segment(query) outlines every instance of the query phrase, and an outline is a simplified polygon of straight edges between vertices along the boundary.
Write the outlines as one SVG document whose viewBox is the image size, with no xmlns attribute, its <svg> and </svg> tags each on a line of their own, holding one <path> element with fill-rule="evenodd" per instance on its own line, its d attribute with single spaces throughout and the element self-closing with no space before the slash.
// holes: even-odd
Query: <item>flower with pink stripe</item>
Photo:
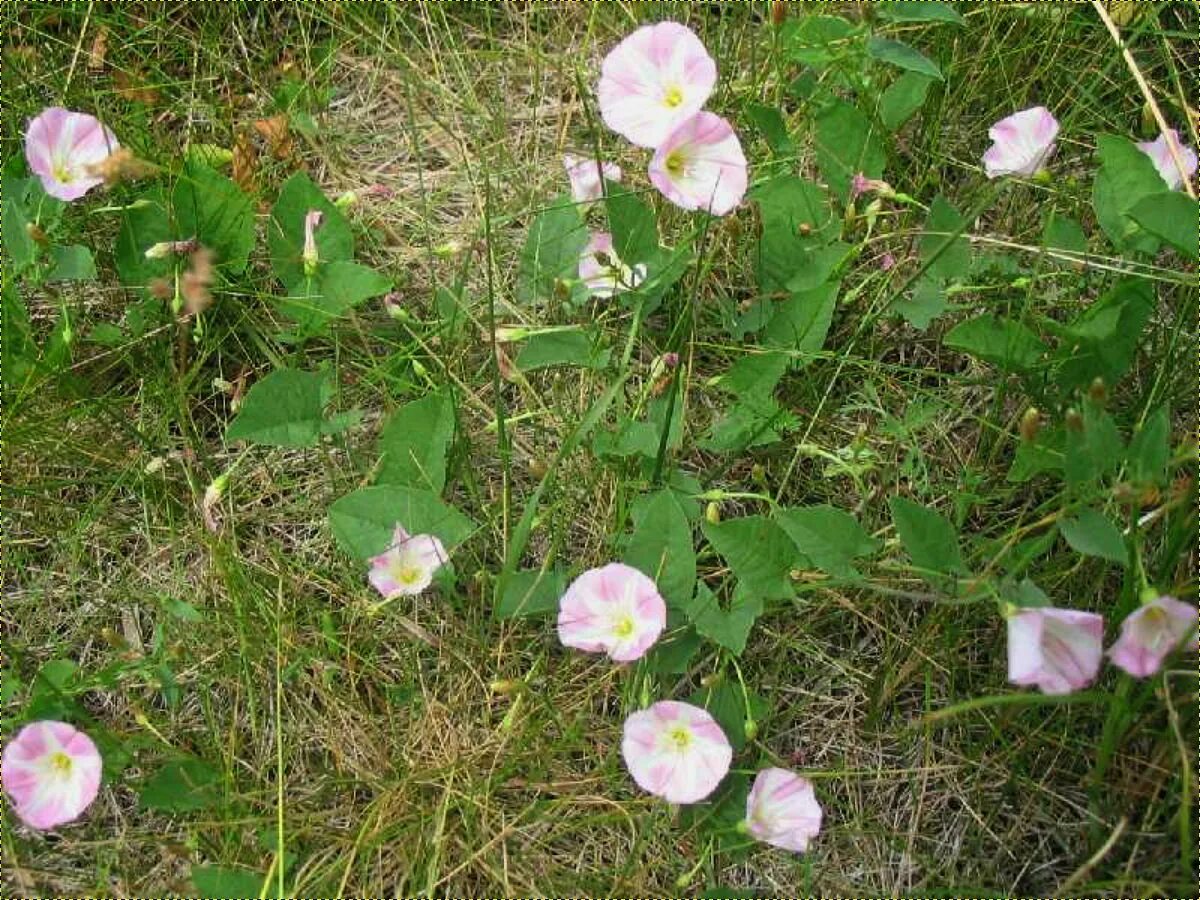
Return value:
<svg viewBox="0 0 1200 900">
<path fill-rule="evenodd" d="M 1107 653 L 1113 664 L 1135 677 L 1144 678 L 1157 673 L 1169 655 L 1175 651 L 1188 636 L 1195 638 L 1198 616 L 1197 607 L 1168 596 L 1158 596 L 1129 615 L 1122 624 L 1119 638 Z"/>
<path fill-rule="evenodd" d="M 45 190 L 49 195 L 65 201 L 76 200 L 105 180 L 95 173 L 94 167 L 108 158 L 118 147 L 116 136 L 93 116 L 51 106 L 29 122 L 25 137 L 26 157 L 31 170 L 39 177 Z"/>
<path fill-rule="evenodd" d="M 1047 108 L 1038 106 L 1015 113 L 998 122 L 989 129 L 989 136 L 994 142 L 983 157 L 987 178 L 992 179 L 1006 175 L 1019 175 L 1029 177 L 1036 175 L 1053 154 L 1060 125 Z"/>
<path fill-rule="evenodd" d="M 702 111 L 680 123 L 659 145 L 649 166 L 649 179 L 671 202 L 687 210 L 704 210 L 715 216 L 723 216 L 736 209 L 745 194 L 748 182 L 747 162 L 739 140 L 730 123 L 714 113 Z"/>
<path fill-rule="evenodd" d="M 429 587 L 437 570 L 448 561 L 443 545 L 437 537 L 429 534 L 411 535 L 398 523 L 394 530 L 392 545 L 384 553 L 370 559 L 369 580 L 386 600 L 402 596 L 419 594 Z"/>
<path fill-rule="evenodd" d="M 601 199 L 603 195 L 602 180 L 617 182 L 622 180 L 622 169 L 617 165 L 610 162 L 599 163 L 594 159 L 577 157 L 566 153 L 562 159 L 570 182 L 573 199 L 578 203 L 587 203 Z"/>
<path fill-rule="evenodd" d="M 99 752 L 89 737 L 68 724 L 55 721 L 38 721 L 23 727 L 4 749 L 0 770 L 4 791 L 10 798 L 17 816 L 27 825 L 36 829 L 52 829 L 77 819 L 96 798 L 100 786 L 102 764 Z"/>
<path fill-rule="evenodd" d="M 1025 686 L 1037 685 L 1045 694 L 1068 694 L 1086 687 L 1094 681 L 1098 673 L 1103 653 L 1103 619 L 1099 614 L 1049 607 L 1019 609 L 1009 615 L 1007 624 L 1008 680 L 1015 684 Z"/>
<path fill-rule="evenodd" d="M 672 701 L 662 701 L 629 716 L 624 725 L 622 752 L 626 765 L 637 784 L 650 793 L 676 804 L 692 804 L 703 800 L 714 791 L 728 772 L 732 758 L 732 747 L 719 725 L 707 711 L 689 704 Z"/>
<path fill-rule="evenodd" d="M 813 786 L 807 779 L 782 768 L 767 768 L 758 773 L 747 799 L 747 829 L 752 836 L 771 845 L 795 852 L 806 852 L 810 841 L 819 833 L 822 821 L 822 810 L 815 797 Z"/>
<path fill-rule="evenodd" d="M 1158 172 L 1171 190 L 1178 190 L 1183 186 L 1185 173 L 1189 179 L 1196 174 L 1198 163 L 1198 158 L 1195 150 L 1182 144 L 1177 131 L 1171 128 L 1167 133 L 1161 134 L 1154 142 L 1142 142 L 1137 144 L 1138 148 L 1149 157 Z M 1181 173 L 1172 148 L 1178 153 L 1184 172 Z"/>
<path fill-rule="evenodd" d="M 653 581 L 636 568 L 620 563 L 614 563 L 582 573 L 569 587 L 560 600 L 558 632 L 562 644 L 590 653 L 605 653 L 616 662 L 629 662 L 641 658 L 658 638 L 666 624 L 666 604 Z"/>
</svg>

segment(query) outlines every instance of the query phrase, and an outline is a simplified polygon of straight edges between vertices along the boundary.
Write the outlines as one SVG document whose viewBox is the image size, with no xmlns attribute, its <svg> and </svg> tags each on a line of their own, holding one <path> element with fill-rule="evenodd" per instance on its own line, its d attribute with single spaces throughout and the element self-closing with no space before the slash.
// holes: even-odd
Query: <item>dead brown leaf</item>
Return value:
<svg viewBox="0 0 1200 900">
<path fill-rule="evenodd" d="M 257 166 L 257 153 L 250 133 L 243 129 L 237 135 L 232 152 L 231 166 L 233 179 L 244 192 L 251 194 L 255 192 L 255 174 Z"/>
<path fill-rule="evenodd" d="M 254 125 L 257 132 L 266 140 L 268 148 L 274 157 L 281 160 L 288 160 L 294 155 L 295 149 L 294 142 L 291 136 L 288 116 L 282 113 L 265 119 L 255 120 Z"/>
<path fill-rule="evenodd" d="M 106 26 L 101 26 L 96 34 L 89 52 L 87 67 L 92 72 L 102 71 L 105 66 L 108 47 L 108 39 L 109 31 Z"/>
</svg>

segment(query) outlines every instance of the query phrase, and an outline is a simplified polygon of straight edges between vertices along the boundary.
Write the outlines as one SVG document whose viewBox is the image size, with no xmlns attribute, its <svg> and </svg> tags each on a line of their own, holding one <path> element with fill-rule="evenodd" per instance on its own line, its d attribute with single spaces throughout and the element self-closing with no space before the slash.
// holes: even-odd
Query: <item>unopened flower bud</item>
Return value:
<svg viewBox="0 0 1200 900">
<path fill-rule="evenodd" d="M 764 465 L 757 463 L 753 465 L 751 472 L 751 477 L 754 482 L 761 485 L 766 484 L 766 471 Z"/>
<path fill-rule="evenodd" d="M 1033 442 L 1036 438 L 1040 430 L 1041 424 L 1041 412 L 1036 408 L 1032 406 L 1026 410 L 1020 421 L 1019 430 L 1021 438 L 1024 442 L 1029 443 Z"/>
<path fill-rule="evenodd" d="M 304 242 L 302 256 L 304 274 L 308 277 L 315 276 L 319 263 L 319 253 L 316 241 L 316 230 L 320 225 L 324 214 L 319 210 L 310 210 L 305 214 L 304 225 Z"/>
<path fill-rule="evenodd" d="M 670 369 L 674 369 L 679 365 L 680 359 L 679 354 L 675 352 L 667 352 L 662 358 L 664 366 Z"/>
<path fill-rule="evenodd" d="M 744 733 L 747 741 L 752 741 L 756 738 L 759 731 L 759 727 L 757 722 L 751 718 L 747 718 L 744 722 Z"/>
<path fill-rule="evenodd" d="M 463 246 L 461 242 L 457 240 L 451 240 L 442 244 L 435 246 L 433 250 L 434 255 L 440 258 L 451 258 L 460 254 L 463 250 Z"/>
<path fill-rule="evenodd" d="M 1089 396 L 1092 401 L 1098 405 L 1102 405 L 1107 402 L 1108 396 L 1107 386 L 1102 378 L 1098 377 L 1091 383 L 1089 390 Z"/>
<path fill-rule="evenodd" d="M 1066 414 L 1065 419 L 1065 423 L 1068 430 L 1078 433 L 1084 431 L 1084 422 L 1082 417 L 1077 410 L 1071 409 Z"/>
<path fill-rule="evenodd" d="M 715 501 L 710 501 L 707 505 L 705 512 L 706 520 L 711 524 L 719 524 L 721 521 L 721 516 L 720 505 Z"/>
<path fill-rule="evenodd" d="M 343 193 L 334 200 L 334 205 L 340 209 L 346 209 L 358 203 L 360 198 L 358 192 L 351 190 Z"/>
</svg>

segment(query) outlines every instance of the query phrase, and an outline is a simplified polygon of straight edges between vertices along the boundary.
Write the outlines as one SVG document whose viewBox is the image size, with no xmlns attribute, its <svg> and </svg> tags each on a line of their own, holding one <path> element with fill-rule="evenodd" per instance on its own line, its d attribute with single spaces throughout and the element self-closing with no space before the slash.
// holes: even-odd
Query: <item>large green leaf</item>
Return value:
<svg viewBox="0 0 1200 900">
<path fill-rule="evenodd" d="M 736 588 L 728 610 L 722 608 L 717 598 L 707 586 L 700 582 L 694 597 L 687 607 L 687 616 L 698 632 L 738 656 L 744 652 L 750 630 L 764 611 L 763 597 L 742 584 Z"/>
<path fill-rule="evenodd" d="M 265 879 L 263 875 L 241 869 L 236 869 L 220 866 L 194 866 L 191 870 L 191 878 L 197 896 L 212 900 L 220 898 L 276 897 L 275 892 L 260 893 Z"/>
<path fill-rule="evenodd" d="M 762 600 L 791 598 L 794 594 L 791 573 L 799 559 L 799 554 L 789 536 L 771 519 L 758 515 L 718 523 L 706 522 L 703 527 L 704 533 L 716 552 L 726 560 L 741 584 L 754 596 Z"/>
<path fill-rule="evenodd" d="M 623 264 L 630 266 L 646 262 L 654 256 L 659 247 L 657 220 L 652 208 L 636 193 L 623 186 L 609 182 L 606 204 L 614 251 Z"/>
<path fill-rule="evenodd" d="M 795 352 L 791 358 L 794 367 L 799 368 L 811 362 L 823 348 L 830 328 L 841 282 L 830 282 L 812 290 L 790 294 L 787 298 L 776 305 L 776 311 L 764 330 L 763 341 L 766 346 Z"/>
<path fill-rule="evenodd" d="M 1143 230 L 1129 215 L 1143 198 L 1162 193 L 1164 188 L 1164 181 L 1149 157 L 1127 138 L 1115 135 L 1100 135 L 1097 140 L 1097 150 L 1102 166 L 1095 179 L 1093 191 L 1093 204 L 1098 222 L 1111 241 L 1120 250 L 1153 253 L 1157 251 L 1159 243 L 1157 238 Z"/>
<path fill-rule="evenodd" d="M 273 372 L 253 385 L 243 401 L 237 417 L 229 426 L 226 433 L 226 441 L 247 440 L 255 443 L 290 448 L 315 446 L 323 429 L 323 387 L 325 376 L 319 373 L 306 372 L 285 368 Z"/>
<path fill-rule="evenodd" d="M 404 405 L 391 416 L 380 437 L 379 446 L 382 458 L 376 484 L 414 487 L 440 494 L 444 487 L 446 478 L 446 455 L 455 432 L 455 418 L 453 402 L 448 390 L 441 390 Z"/>
<path fill-rule="evenodd" d="M 775 518 L 792 540 L 798 550 L 815 565 L 831 575 L 841 578 L 857 578 L 861 575 L 852 565 L 855 558 L 872 554 L 880 547 L 879 542 L 868 535 L 856 519 L 847 513 L 826 504 L 807 507 L 783 509 L 776 512 Z"/>
<path fill-rule="evenodd" d="M 634 527 L 624 553 L 624 562 L 638 569 L 655 580 L 661 594 L 670 605 L 681 609 L 687 606 L 693 595 L 696 582 L 696 557 L 691 524 L 672 490 L 664 489 L 652 494 L 639 498 L 632 508 Z"/>
<path fill-rule="evenodd" d="M 341 498 L 330 507 L 329 516 L 333 533 L 341 546 L 354 557 L 364 559 L 380 554 L 391 545 L 395 526 L 399 523 L 409 534 L 432 534 L 441 539 L 447 550 L 467 539 L 477 527 L 470 519 L 429 491 L 397 485 L 385 485 L 363 488 Z"/>
<path fill-rule="evenodd" d="M 51 247 L 51 256 L 53 260 L 53 267 L 48 277 L 48 281 L 89 281 L 97 278 L 97 270 L 91 250 L 83 245 L 70 245 Z"/>
<path fill-rule="evenodd" d="M 335 261 L 320 266 L 317 278 L 307 278 L 293 286 L 288 296 L 279 302 L 280 312 L 294 320 L 301 336 L 309 336 L 320 332 L 332 321 L 369 299 L 383 295 L 391 289 L 391 279 L 368 267 L 351 261 Z"/>
<path fill-rule="evenodd" d="M 214 767 L 200 759 L 183 758 L 169 761 L 153 775 L 142 787 L 139 799 L 141 808 L 173 813 L 212 808 L 221 802 L 220 774 Z"/>
<path fill-rule="evenodd" d="M 322 219 L 314 234 L 320 265 L 353 260 L 354 253 L 354 238 L 349 225 L 339 208 L 327 198 L 305 172 L 299 172 L 286 181 L 271 212 L 267 228 L 267 238 L 273 271 L 286 288 L 291 289 L 306 278 L 302 257 L 305 231 L 304 224 L 307 213 L 314 210 L 322 212 Z"/>
<path fill-rule="evenodd" d="M 816 115 L 816 157 L 821 173 L 839 197 L 848 198 L 853 175 L 860 172 L 869 178 L 882 178 L 888 155 L 875 131 L 875 125 L 869 117 L 856 107 L 843 101 L 835 101 Z"/>
<path fill-rule="evenodd" d="M 126 208 L 123 214 L 115 248 L 115 260 L 118 273 L 124 285 L 145 289 L 155 278 L 166 278 L 172 271 L 176 261 L 170 258 L 147 259 L 145 252 L 157 244 L 174 240 L 177 234 L 172 227 L 169 205 L 161 186 L 152 186 L 137 201 Z"/>
<path fill-rule="evenodd" d="M 962 558 L 957 533 L 952 523 L 936 511 L 899 496 L 889 498 L 890 511 L 900 539 L 916 567 L 935 573 L 966 575 L 968 571 Z"/>
<path fill-rule="evenodd" d="M 934 79 L 916 72 L 906 72 L 893 82 L 881 95 L 879 110 L 880 118 L 889 130 L 896 131 L 908 121 L 924 104 Z"/>
<path fill-rule="evenodd" d="M 554 367 L 575 367 L 601 369 L 607 366 L 611 356 L 611 350 L 603 345 L 601 332 L 597 327 L 572 330 L 558 330 L 535 333 L 525 341 L 515 363 L 517 368 L 525 372 Z"/>
<path fill-rule="evenodd" d="M 579 256 L 588 240 L 588 234 L 578 209 L 569 199 L 560 199 L 537 216 L 530 228 L 521 257 L 517 277 L 517 299 L 524 304 L 552 298 L 555 294 L 557 281 L 577 278 Z"/>
<path fill-rule="evenodd" d="M 1070 546 L 1081 554 L 1103 558 L 1123 566 L 1128 565 L 1128 551 L 1120 530 L 1110 520 L 1097 510 L 1085 509 L 1075 516 L 1063 519 L 1059 523 L 1059 529 Z"/>
<path fill-rule="evenodd" d="M 1197 261 L 1197 254 L 1200 249 L 1200 209 L 1196 200 L 1179 191 L 1166 191 L 1141 197 L 1129 210 L 1130 217 L 1149 233 L 1167 242 L 1192 262 Z"/>
<path fill-rule="evenodd" d="M 986 314 L 961 323 L 945 335 L 944 342 L 946 346 L 965 352 L 1006 370 L 1024 371 L 1034 367 L 1046 352 L 1046 347 L 1036 335 L 1019 322 Z"/>
<path fill-rule="evenodd" d="M 814 183 L 790 175 L 776 176 L 753 190 L 750 197 L 759 203 L 763 234 L 758 242 L 756 262 L 760 290 L 763 294 L 803 288 L 789 287 L 799 275 L 808 289 L 825 280 L 842 257 L 841 253 L 830 254 L 826 248 L 836 237 L 836 227 L 827 192 Z"/>
<path fill-rule="evenodd" d="M 1167 406 L 1161 406 L 1148 416 L 1145 422 L 1135 433 L 1129 445 L 1127 456 L 1132 478 L 1137 482 L 1158 483 L 1164 478 L 1170 455 L 1170 416 Z"/>
<path fill-rule="evenodd" d="M 255 223 L 253 202 L 233 181 L 199 162 L 190 161 L 184 164 L 183 172 L 176 184 L 172 196 L 177 232 L 181 241 L 192 238 L 215 253 L 217 263 L 230 272 L 240 272 L 246 267 L 255 242 Z"/>
<path fill-rule="evenodd" d="M 1073 323 L 1063 331 L 1063 339 L 1055 357 L 1059 364 L 1056 380 L 1065 389 L 1070 390 L 1088 386 L 1097 377 L 1111 385 L 1117 383 L 1132 366 L 1145 328 L 1154 309 L 1155 291 L 1146 280 L 1129 278 L 1120 282 L 1107 293 L 1086 307 Z"/>
<path fill-rule="evenodd" d="M 36 257 L 36 246 L 28 230 L 29 223 L 24 211 L 16 201 L 5 195 L 3 202 L 3 247 L 7 263 L 15 274 L 19 274 L 26 268 L 32 264 Z"/>
<path fill-rule="evenodd" d="M 867 46 L 869 54 L 874 58 L 906 70 L 939 80 L 943 80 L 940 68 L 920 51 L 901 41 L 877 36 L 870 39 Z"/>
</svg>

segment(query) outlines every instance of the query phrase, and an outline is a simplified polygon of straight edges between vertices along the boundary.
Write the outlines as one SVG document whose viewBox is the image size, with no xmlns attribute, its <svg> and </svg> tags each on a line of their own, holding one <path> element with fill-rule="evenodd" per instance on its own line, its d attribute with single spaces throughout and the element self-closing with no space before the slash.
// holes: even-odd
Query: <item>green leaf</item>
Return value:
<svg viewBox="0 0 1200 900">
<path fill-rule="evenodd" d="M 786 56 L 804 65 L 820 69 L 857 48 L 852 39 L 857 36 L 855 27 L 846 19 L 836 16 L 814 15 L 804 15 L 787 21 L 781 31 L 781 45 Z"/>
<path fill-rule="evenodd" d="M 767 293 L 785 291 L 796 278 L 811 288 L 827 279 L 834 266 L 842 259 L 842 253 L 829 254 L 827 245 L 836 238 L 836 225 L 827 193 L 816 184 L 788 175 L 773 178 L 754 190 L 750 197 L 759 203 L 763 231 L 757 247 L 756 265 L 760 292 Z"/>
<path fill-rule="evenodd" d="M 535 333 L 525 341 L 515 363 L 517 368 L 524 372 L 553 367 L 578 367 L 594 369 L 601 369 L 607 367 L 612 351 L 602 345 L 602 334 L 598 328 L 585 328 L 576 330 L 558 330 Z"/>
<path fill-rule="evenodd" d="M 918 280 L 912 291 L 911 297 L 904 297 L 896 301 L 893 306 L 911 325 L 921 331 L 925 331 L 933 321 L 945 312 L 949 307 L 946 297 L 946 289 L 940 281 L 927 275 Z"/>
<path fill-rule="evenodd" d="M 1103 558 L 1123 566 L 1128 565 L 1128 552 L 1120 530 L 1099 511 L 1092 509 L 1084 509 L 1076 517 L 1060 520 L 1059 529 L 1072 549 L 1084 555 Z"/>
<path fill-rule="evenodd" d="M 1161 406 L 1149 415 L 1142 427 L 1137 430 L 1130 443 L 1127 455 L 1133 481 L 1141 483 L 1159 483 L 1164 479 L 1170 456 L 1170 418 L 1167 406 Z"/>
<path fill-rule="evenodd" d="M 946 334 L 944 341 L 946 346 L 965 352 L 1006 370 L 1024 371 L 1034 367 L 1046 352 L 1046 347 L 1034 333 L 1021 323 L 986 314 L 959 324 Z"/>
<path fill-rule="evenodd" d="M 201 164 L 217 170 L 230 166 L 233 156 L 232 150 L 216 144 L 208 143 L 189 143 L 184 151 L 185 161 Z"/>
<path fill-rule="evenodd" d="M 1167 191 L 1143 197 L 1132 205 L 1129 211 L 1130 217 L 1151 234 L 1167 242 L 1188 259 L 1195 263 L 1200 245 L 1200 208 L 1196 200 L 1179 191 Z"/>
<path fill-rule="evenodd" d="M 916 72 L 906 72 L 893 82 L 883 93 L 880 99 L 879 114 L 884 125 L 891 131 L 896 131 L 906 123 L 925 103 L 931 86 L 935 79 Z"/>
<path fill-rule="evenodd" d="M 900 496 L 894 496 L 889 499 L 890 511 L 900 539 L 916 567 L 935 573 L 965 575 L 969 573 L 962 558 L 956 530 L 951 522 L 935 511 Z"/>
<path fill-rule="evenodd" d="M 1100 406 L 1091 402 L 1085 402 L 1082 411 L 1082 429 L 1067 428 L 1064 457 L 1064 470 L 1069 486 L 1076 487 L 1096 482 L 1117 469 L 1124 458 L 1124 445 L 1119 431 L 1112 417 Z"/>
<path fill-rule="evenodd" d="M 816 157 L 821 173 L 837 196 L 848 199 L 853 176 L 860 172 L 869 178 L 881 178 L 887 162 L 887 155 L 870 118 L 857 108 L 843 101 L 836 101 L 816 115 Z"/>
<path fill-rule="evenodd" d="M 298 172 L 286 181 L 271 212 L 267 228 L 267 239 L 273 272 L 289 291 L 306 279 L 302 258 L 305 231 L 304 224 L 307 213 L 314 210 L 322 212 L 322 219 L 314 234 L 320 265 L 353 260 L 354 253 L 354 237 L 349 225 L 339 208 L 328 199 L 306 173 Z"/>
<path fill-rule="evenodd" d="M 414 487 L 440 494 L 446 482 L 446 455 L 454 436 L 456 422 L 453 401 L 448 391 L 441 390 L 404 405 L 391 416 L 380 437 L 379 446 L 382 458 L 376 484 Z"/>
<path fill-rule="evenodd" d="M 709 432 L 700 443 L 702 449 L 719 453 L 739 453 L 751 447 L 765 446 L 782 440 L 783 432 L 795 427 L 796 418 L 771 397 L 745 398 L 731 407 L 722 418 L 712 424 Z"/>
<path fill-rule="evenodd" d="M 925 233 L 920 240 L 920 250 L 922 261 L 928 265 L 927 274 L 932 277 L 949 281 L 963 278 L 969 273 L 971 265 L 971 251 L 969 241 L 965 235 L 952 236 L 966 226 L 966 221 L 946 199 L 938 195 L 931 205 Z"/>
<path fill-rule="evenodd" d="M 736 577 L 757 599 L 766 600 L 792 598 L 794 591 L 790 575 L 799 556 L 790 538 L 773 520 L 759 515 L 717 523 L 706 522 L 703 527 L 704 533 L 716 552 L 728 562 Z"/>
<path fill-rule="evenodd" d="M 281 368 L 255 383 L 245 397 L 237 417 L 229 426 L 226 433 L 226 441 L 246 440 L 265 445 L 294 448 L 315 446 L 320 436 L 324 419 L 322 391 L 325 376 L 321 374 Z"/>
<path fill-rule="evenodd" d="M 69 246 L 55 246 L 50 250 L 54 265 L 47 281 L 89 281 L 97 278 L 97 271 L 91 250 L 83 245 L 73 245 Z"/>
<path fill-rule="evenodd" d="M 468 538 L 477 527 L 472 521 L 456 509 L 448 505 L 432 492 L 404 486 L 383 485 L 359 489 L 339 499 L 330 507 L 329 516 L 334 537 L 345 550 L 356 558 L 365 559 L 383 552 L 391 545 L 395 526 L 399 523 L 409 534 L 433 534 L 441 540 L 448 551 Z"/>
<path fill-rule="evenodd" d="M 776 305 L 776 312 L 767 325 L 763 334 L 763 342 L 765 346 L 795 351 L 790 357 L 793 368 L 802 368 L 814 360 L 823 348 L 830 328 L 841 282 L 831 282 L 812 290 L 794 293 Z"/>
<path fill-rule="evenodd" d="M 796 149 L 788 130 L 786 122 L 781 112 L 777 107 L 756 103 L 749 103 L 744 109 L 751 121 L 763 136 L 775 157 L 793 157 Z"/>
<path fill-rule="evenodd" d="M 626 459 L 638 455 L 652 459 L 657 456 L 660 434 L 653 424 L 647 421 L 637 421 L 623 417 L 614 431 L 599 430 L 592 442 L 593 452 L 598 456 Z"/>
<path fill-rule="evenodd" d="M 943 80 L 940 68 L 924 54 L 909 45 L 897 40 L 877 36 L 870 39 L 867 46 L 868 52 L 874 58 L 906 70 L 939 80 Z"/>
<path fill-rule="evenodd" d="M 240 272 L 245 269 L 255 243 L 255 223 L 253 202 L 232 180 L 197 162 L 187 162 L 172 194 L 172 202 L 179 235 L 184 240 L 195 237 L 199 243 L 213 251 L 219 264 L 231 272 Z"/>
<path fill-rule="evenodd" d="M 171 616 L 182 621 L 194 623 L 203 621 L 205 617 L 201 611 L 187 601 L 167 597 L 162 600 L 163 607 Z"/>
<path fill-rule="evenodd" d="M 218 805 L 221 800 L 220 775 L 216 769 L 204 761 L 194 758 L 183 758 L 168 762 L 145 783 L 140 792 L 139 801 L 141 808 L 174 813 L 207 809 Z"/>
<path fill-rule="evenodd" d="M 1088 241 L 1079 223 L 1074 219 L 1052 212 L 1046 220 L 1043 232 L 1043 243 L 1047 248 L 1062 250 L 1074 253 L 1085 253 L 1088 249 Z"/>
<path fill-rule="evenodd" d="M 743 691 L 741 685 L 724 678 L 711 687 L 702 688 L 689 696 L 687 702 L 707 710 L 720 725 L 735 752 L 741 752 L 746 746 L 745 723 L 748 716 L 757 722 L 765 718 L 770 710 L 769 704 L 752 690 Z"/>
<path fill-rule="evenodd" d="M 588 233 L 577 207 L 568 199 L 559 201 L 538 215 L 530 229 L 523 250 L 517 275 L 517 300 L 526 304 L 555 297 L 556 281 L 573 280 L 577 278 L 579 257 L 588 239 Z"/>
<path fill-rule="evenodd" d="M 701 582 L 686 610 L 688 617 L 698 632 L 738 656 L 744 652 L 750 630 L 764 611 L 763 598 L 751 590 L 740 585 L 735 589 L 728 611 L 722 608 L 715 594 Z"/>
<path fill-rule="evenodd" d="M 633 530 L 627 542 L 623 558 L 625 563 L 638 569 L 655 581 L 660 592 L 669 605 L 681 609 L 685 608 L 693 596 L 696 582 L 696 557 L 691 524 L 672 490 L 665 489 L 638 499 L 632 506 Z"/>
<path fill-rule="evenodd" d="M 124 211 L 115 249 L 115 263 L 122 282 L 130 287 L 145 289 L 155 278 L 165 278 L 173 271 L 174 261 L 169 258 L 147 259 L 144 252 L 157 244 L 174 240 L 167 200 L 161 187 L 155 186 L 144 193 Z"/>
<path fill-rule="evenodd" d="M 219 898 L 239 898 L 262 897 L 261 891 L 265 880 L 263 875 L 246 870 L 229 868 L 221 866 L 198 866 L 194 865 L 191 870 L 191 877 L 197 896 L 212 900 Z M 270 892 L 264 896 L 274 897 L 276 893 Z"/>
<path fill-rule="evenodd" d="M 779 382 L 788 369 L 791 361 L 784 352 L 750 352 L 738 358 L 726 373 L 719 378 L 716 386 L 740 398 L 768 398 L 772 396 Z"/>
<path fill-rule="evenodd" d="M 659 249 L 658 224 L 653 209 L 636 193 L 613 182 L 608 183 L 606 205 L 614 251 L 623 264 L 630 266 L 645 262 L 652 258 Z"/>
<path fill-rule="evenodd" d="M 1117 249 L 1134 252 L 1153 253 L 1158 250 L 1158 239 L 1142 230 L 1130 217 L 1129 213 L 1143 198 L 1162 193 L 1165 184 L 1151 160 L 1127 138 L 1114 135 L 1100 135 L 1097 140 L 1097 150 L 1102 166 L 1095 179 L 1093 190 L 1093 203 L 1098 223 Z"/>
<path fill-rule="evenodd" d="M 1062 343 L 1054 358 L 1060 363 L 1056 379 L 1066 391 L 1088 386 L 1098 376 L 1111 385 L 1116 384 L 1133 365 L 1143 332 L 1154 309 L 1155 292 L 1149 283 L 1141 279 L 1128 278 L 1118 283 L 1113 289 L 1085 308 L 1084 312 L 1064 332 Z"/>
<path fill-rule="evenodd" d="M 886 0 L 874 4 L 880 15 L 890 20 L 904 22 L 939 22 L 961 24 L 963 21 L 953 2 L 942 2 L 942 0 Z"/>
<path fill-rule="evenodd" d="M 800 552 L 815 565 L 835 577 L 857 579 L 862 576 L 851 564 L 856 557 L 872 555 L 879 549 L 880 543 L 868 535 L 856 519 L 848 513 L 827 505 L 813 506 L 778 510 L 774 516 Z"/>
<path fill-rule="evenodd" d="M 495 611 L 495 617 L 501 620 L 544 615 L 557 611 L 559 602 L 567 587 L 567 573 L 558 569 L 545 570 L 523 570 L 512 573 L 506 584 Z"/>
<path fill-rule="evenodd" d="M 368 267 L 351 261 L 335 261 L 321 266 L 315 279 L 308 278 L 294 285 L 288 296 L 279 302 L 280 313 L 296 321 L 299 335 L 307 337 L 320 332 L 332 321 L 369 299 L 386 294 L 393 284 L 390 279 Z"/>
<path fill-rule="evenodd" d="M 660 639 L 646 656 L 646 666 L 649 671 L 665 675 L 684 675 L 690 667 L 692 660 L 700 650 L 702 640 L 695 630 L 689 627 L 676 632 Z"/>
<path fill-rule="evenodd" d="M 33 263 L 36 257 L 36 246 L 28 230 L 29 223 L 22 208 L 13 200 L 5 196 L 3 202 L 3 247 L 8 264 L 12 266 L 13 273 L 19 275 L 22 271 Z"/>
</svg>

